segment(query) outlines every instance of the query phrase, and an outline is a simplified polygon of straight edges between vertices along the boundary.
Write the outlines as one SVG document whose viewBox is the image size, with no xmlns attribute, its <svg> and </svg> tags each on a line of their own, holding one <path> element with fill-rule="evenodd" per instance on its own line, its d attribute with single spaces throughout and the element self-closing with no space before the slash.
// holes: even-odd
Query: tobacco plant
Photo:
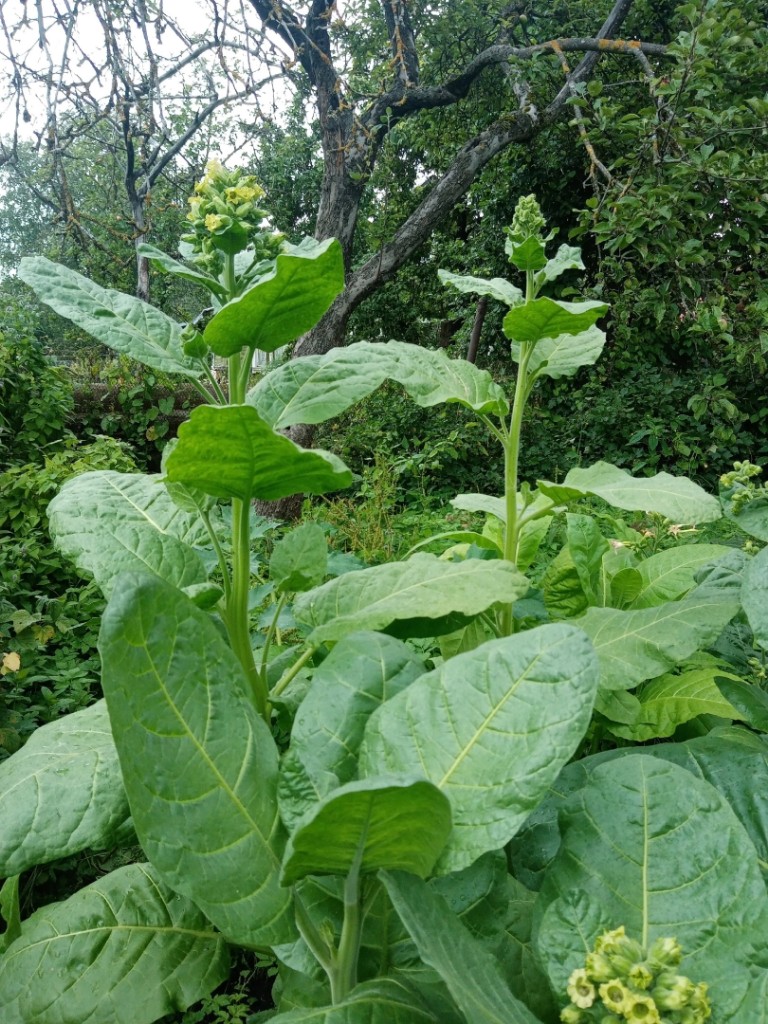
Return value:
<svg viewBox="0 0 768 1024">
<path fill-rule="evenodd" d="M 214 311 L 206 325 L 182 327 L 159 311 L 39 258 L 24 261 L 19 274 L 51 306 L 106 343 L 153 368 L 190 379 L 207 401 L 189 416 L 159 475 L 90 472 L 66 484 L 48 509 L 55 541 L 109 596 L 100 636 L 105 701 L 42 728 L 0 768 L 0 908 L 0 1004 L 5 1024 L 148 1024 L 209 994 L 227 975 L 230 945 L 272 954 L 278 962 L 275 1023 L 529 1024 L 597 1019 L 596 983 L 609 1021 L 693 1021 L 758 1021 L 768 994 L 768 827 L 759 795 L 768 776 L 759 694 L 708 651 L 734 616 L 768 646 L 767 559 L 717 545 L 684 545 L 643 558 L 639 534 L 623 523 L 568 510 L 576 500 L 595 496 L 619 510 L 660 514 L 677 524 L 714 521 L 721 505 L 689 481 L 664 474 L 638 480 L 608 464 L 572 470 L 561 484 L 518 482 L 520 427 L 531 391 L 543 377 L 565 377 L 598 358 L 605 339 L 595 322 L 607 311 L 602 302 L 559 302 L 541 293 L 565 271 L 582 266 L 578 252 L 565 245 L 547 259 L 545 224 L 532 197 L 521 201 L 505 247 L 526 285 L 442 274 L 451 286 L 492 296 L 510 307 L 503 324 L 519 374 L 512 401 L 484 370 L 439 353 L 399 343 L 358 345 L 286 363 L 247 390 L 252 354 L 290 344 L 317 321 L 343 287 L 342 255 L 335 241 L 290 246 L 263 230 L 257 183 L 213 165 L 193 197 L 186 263 L 146 247 L 156 265 L 205 287 Z M 299 449 L 284 429 L 334 417 L 388 379 L 398 380 L 419 406 L 458 401 L 473 411 L 500 444 L 505 470 L 504 495 L 460 495 L 454 504 L 487 515 L 484 528 L 450 535 L 447 558 L 416 550 L 409 558 L 330 578 L 321 529 L 299 525 L 276 544 L 265 569 L 276 602 L 259 647 L 252 629 L 253 500 L 332 491 L 351 483 L 350 471 L 330 453 Z M 18 875 L 35 865 L 135 836 L 147 857 L 20 921 Z M 673 947 L 678 977 L 630 963 L 602 980 L 586 972 L 601 935 L 622 930 L 641 962 Z M 599 734 L 621 741 L 663 737 L 705 712 L 754 727 L 720 726 L 689 742 L 620 747 L 578 760 Z M 566 541 L 534 588 L 526 575 L 555 516 L 563 521 Z M 290 603 L 299 641 L 288 652 L 275 643 L 280 617 Z M 228 360 L 224 384 L 211 372 L 210 353 Z"/>
</svg>

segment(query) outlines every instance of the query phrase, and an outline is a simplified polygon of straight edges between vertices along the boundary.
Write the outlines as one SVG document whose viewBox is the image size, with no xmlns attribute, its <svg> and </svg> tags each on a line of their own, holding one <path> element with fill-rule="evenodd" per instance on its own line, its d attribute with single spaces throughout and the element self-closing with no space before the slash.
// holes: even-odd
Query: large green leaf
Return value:
<svg viewBox="0 0 768 1024">
<path fill-rule="evenodd" d="M 731 549 L 723 545 L 696 543 L 667 549 L 659 552 L 640 562 L 636 567 L 642 581 L 640 590 L 630 606 L 634 609 L 646 608 L 660 605 L 667 601 L 676 601 L 695 586 L 695 574 L 702 566 L 719 558 L 728 553 Z"/>
<path fill-rule="evenodd" d="M 591 608 L 578 620 L 578 624 L 592 640 L 600 662 L 602 690 L 628 690 L 642 681 L 661 675 L 694 653 L 712 644 L 740 608 L 738 590 L 702 584 L 679 601 L 637 610 L 622 610 L 610 608 Z"/>
<path fill-rule="evenodd" d="M 335 1006 L 291 1010 L 271 1018 L 271 1024 L 443 1024 L 442 1018 L 434 1015 L 431 1009 L 410 986 L 394 979 L 379 979 L 358 985 L 347 998 Z"/>
<path fill-rule="evenodd" d="M 130 814 L 122 782 L 120 768 L 104 701 L 99 701 L 91 707 L 61 718 L 36 730 L 22 749 L 0 764 L 0 877 L 6 877 L 93 846 L 105 845 Z"/>
<path fill-rule="evenodd" d="M 108 874 L 65 901 L 40 910 L 24 923 L 22 933 L 0 960 L 0 1005 L 4 1024 L 151 1024 L 163 1015 L 183 1010 L 213 990 L 229 974 L 227 945 L 192 902 L 167 888 L 149 865 L 133 864 Z"/>
<path fill-rule="evenodd" d="M 513 306 L 523 301 L 524 296 L 521 290 L 506 280 L 501 278 L 486 279 L 467 275 L 459 275 L 443 269 L 438 269 L 438 276 L 441 282 L 445 285 L 451 286 L 460 292 L 488 296 L 502 302 L 508 306 Z"/>
<path fill-rule="evenodd" d="M 305 815 L 288 841 L 283 864 L 282 883 L 288 886 L 309 875 L 346 875 L 354 868 L 363 873 L 371 873 L 383 868 L 401 869 L 425 878 L 431 873 L 451 831 L 451 811 L 448 799 L 436 786 L 422 779 L 376 778 L 352 782 L 334 791 Z"/>
<path fill-rule="evenodd" d="M 382 872 L 381 878 L 398 913 L 414 941 L 424 962 L 437 971 L 469 1024 L 540 1024 L 527 1007 L 514 996 L 504 981 L 498 962 L 468 931 L 452 912 L 442 897 L 417 877 L 401 872 Z"/>
<path fill-rule="evenodd" d="M 307 522 L 296 527 L 278 540 L 273 549 L 269 563 L 269 576 L 279 592 L 297 592 L 309 589 L 320 584 L 327 573 L 328 563 L 328 549 L 325 532 L 318 523 Z"/>
<path fill-rule="evenodd" d="M 715 678 L 715 683 L 725 699 L 730 703 L 737 713 L 736 717 L 753 728 L 764 733 L 768 733 L 768 695 L 757 686 L 719 673 Z"/>
<path fill-rule="evenodd" d="M 19 277 L 33 288 L 40 300 L 90 334 L 100 342 L 157 370 L 197 378 L 201 375 L 200 362 L 183 354 L 180 340 L 181 326 L 159 310 L 137 298 L 100 286 L 70 269 L 39 256 L 22 258 L 18 271 Z"/>
<path fill-rule="evenodd" d="M 360 755 L 360 775 L 423 774 L 450 797 L 454 828 L 438 867 L 441 873 L 462 868 L 486 851 L 500 848 L 514 835 L 579 744 L 588 725 L 598 681 L 598 664 L 593 650 L 583 632 L 568 624 L 547 625 L 512 637 L 490 642 L 473 651 L 459 655 L 412 683 L 405 691 L 388 701 L 369 719 Z"/>
<path fill-rule="evenodd" d="M 588 468 L 575 468 L 569 471 L 562 484 L 554 484 L 548 481 L 538 481 L 538 489 L 558 503 L 564 503 L 586 496 L 596 496 L 615 507 L 630 511 L 639 511 L 659 513 L 675 523 L 682 524 L 716 521 L 721 515 L 720 502 L 686 477 L 675 477 L 663 472 L 651 477 L 634 478 L 624 470 L 606 462 L 599 462 Z"/>
<path fill-rule="evenodd" d="M 135 827 L 145 852 L 167 884 L 193 899 L 231 942 L 261 946 L 291 938 L 290 895 L 278 883 L 284 836 L 279 821 L 276 796 L 278 753 L 269 730 L 253 706 L 242 669 L 211 618 L 192 604 L 186 597 L 153 576 L 123 576 L 104 613 L 100 642 L 104 688 Z"/>
<path fill-rule="evenodd" d="M 544 338 L 537 343 L 529 363 L 529 372 L 557 379 L 574 375 L 579 368 L 594 364 L 600 356 L 606 342 L 606 334 L 594 325 L 576 335 L 565 334 L 552 338 Z M 511 353 L 514 360 L 519 362 L 521 349 L 519 343 L 511 342 Z"/>
<path fill-rule="evenodd" d="M 616 735 L 639 742 L 671 736 L 679 726 L 701 715 L 712 715 L 731 720 L 739 717 L 737 712 L 722 695 L 715 682 L 715 676 L 724 677 L 723 669 L 715 659 L 703 658 L 702 663 L 676 674 L 667 674 L 653 680 L 639 692 L 638 725 L 613 725 L 611 731 Z"/>
<path fill-rule="evenodd" d="M 585 786 L 560 810 L 563 844 L 542 888 L 538 945 L 556 991 L 564 992 L 570 971 L 583 964 L 585 954 L 603 925 L 625 926 L 628 934 L 647 946 L 657 938 L 675 936 L 685 952 L 680 973 L 709 984 L 714 1020 L 731 1022 L 751 982 L 748 962 L 768 957 L 768 897 L 752 843 L 725 800 L 712 786 L 669 762 L 634 753 L 595 768 Z M 584 895 L 595 910 L 589 928 L 575 900 Z"/>
<path fill-rule="evenodd" d="M 362 629 L 382 630 L 393 623 L 417 619 L 437 620 L 450 614 L 475 615 L 500 602 L 509 603 L 524 595 L 530 584 L 511 564 L 501 561 L 468 560 L 460 563 L 452 563 L 424 553 L 417 553 L 407 561 L 390 563 L 347 574 L 330 581 L 316 589 L 298 596 L 294 605 L 294 615 L 298 621 L 314 627 L 309 640 L 316 643 L 340 639 L 349 633 Z"/>
<path fill-rule="evenodd" d="M 290 750 L 283 756 L 278 790 L 282 820 L 291 828 L 299 816 L 333 789 L 354 779 L 357 773 L 357 756 L 367 719 L 376 708 L 409 685 L 425 671 L 423 661 L 401 641 L 380 633 L 360 631 L 343 638 L 314 672 L 311 688 L 297 710 L 292 729 Z"/>
<path fill-rule="evenodd" d="M 181 510 L 169 496 L 159 476 L 101 471 L 82 474 L 67 482 L 48 507 L 51 534 L 58 549 L 73 559 L 76 565 L 94 578 L 104 592 L 109 595 L 118 574 L 128 571 L 144 571 L 152 573 L 179 587 L 205 582 L 207 575 L 202 559 L 191 545 L 202 539 L 198 517 Z"/>
<path fill-rule="evenodd" d="M 562 335 L 578 335 L 592 327 L 598 318 L 604 315 L 608 309 L 608 304 L 594 300 L 578 302 L 568 302 L 556 301 L 546 297 L 541 297 L 514 307 L 504 316 L 503 327 L 504 332 L 509 339 L 518 343 L 529 342 L 537 342 L 545 338 L 555 339 Z"/>
<path fill-rule="evenodd" d="M 744 610 L 756 641 L 763 649 L 768 649 L 768 548 L 764 548 L 750 560 L 746 569 L 742 594 L 742 602 Z"/>
<path fill-rule="evenodd" d="M 478 413 L 505 415 L 509 408 L 503 389 L 493 381 L 489 373 L 462 359 L 449 359 L 443 351 L 435 351 L 400 342 L 391 341 L 386 343 L 361 342 L 321 355 L 292 360 L 264 376 L 248 394 L 247 402 L 255 407 L 262 418 L 277 430 L 299 423 L 319 423 L 338 415 L 375 390 L 388 378 L 399 382 L 415 402 L 425 407 L 447 402 L 458 402 Z"/>
<path fill-rule="evenodd" d="M 215 277 L 191 266 L 178 261 L 154 246 L 143 243 L 136 247 L 137 254 L 150 260 L 153 265 L 179 278 L 202 286 L 220 297 L 227 297 L 227 287 Z"/>
<path fill-rule="evenodd" d="M 177 445 L 167 460 L 168 481 L 182 483 L 224 500 L 235 497 L 247 503 L 253 498 L 272 500 L 298 493 L 324 493 L 346 487 L 352 482 L 352 474 L 336 456 L 320 450 L 305 450 L 283 435 L 276 433 L 250 406 L 200 406 L 192 411 L 189 421 L 181 425 Z"/>
<path fill-rule="evenodd" d="M 563 243 L 552 258 L 548 260 L 545 267 L 536 274 L 535 281 L 538 289 L 544 284 L 555 280 L 565 272 L 572 269 L 585 269 L 580 249 Z"/>
<path fill-rule="evenodd" d="M 277 256 L 274 267 L 243 294 L 227 303 L 208 323 L 204 331 L 204 338 L 214 352 L 221 356 L 231 356 L 245 347 L 270 352 L 295 340 L 315 325 L 344 287 L 344 268 L 341 247 L 334 238 L 316 244 L 291 247 Z"/>
<path fill-rule="evenodd" d="M 451 500 L 451 504 L 458 509 L 475 513 L 481 513 L 494 516 L 506 525 L 506 504 L 504 498 L 478 493 L 469 493 L 467 494 L 460 494 Z"/>
</svg>

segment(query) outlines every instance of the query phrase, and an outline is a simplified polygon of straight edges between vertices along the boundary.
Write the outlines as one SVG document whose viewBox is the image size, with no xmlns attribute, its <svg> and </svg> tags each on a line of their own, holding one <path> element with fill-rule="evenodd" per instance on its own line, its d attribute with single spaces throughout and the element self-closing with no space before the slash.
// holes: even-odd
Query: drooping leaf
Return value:
<svg viewBox="0 0 768 1024">
<path fill-rule="evenodd" d="M 442 1024 L 442 1018 L 436 1017 L 426 1003 L 408 986 L 398 980 L 384 978 L 359 984 L 346 999 L 334 1006 L 293 1010 L 271 1018 L 271 1024 Z"/>
<path fill-rule="evenodd" d="M 634 609 L 646 608 L 660 605 L 667 601 L 676 601 L 694 587 L 696 572 L 706 564 L 715 560 L 728 553 L 730 549 L 723 545 L 696 543 L 662 550 L 637 564 L 637 570 L 642 580 L 642 587 L 630 606 Z"/>
<path fill-rule="evenodd" d="M 355 779 L 357 771 L 357 756 L 367 719 L 376 708 L 406 687 L 425 671 L 423 661 L 401 641 L 379 633 L 360 631 L 343 638 L 314 672 L 310 689 L 297 711 L 293 724 L 290 749 L 283 758 L 278 789 L 282 819 L 290 829 L 304 812 L 334 788 Z"/>
<path fill-rule="evenodd" d="M 156 308 L 134 297 L 101 286 L 70 269 L 40 256 L 22 258 L 18 271 L 19 277 L 33 288 L 40 300 L 105 345 L 161 372 L 178 374 L 198 379 L 201 374 L 199 361 L 184 355 L 180 342 L 181 326 Z"/>
<path fill-rule="evenodd" d="M 757 643 L 764 649 L 768 649 L 768 548 L 764 548 L 751 559 L 746 569 L 742 594 L 742 600 L 743 608 Z"/>
<path fill-rule="evenodd" d="M 486 851 L 501 848 L 516 832 L 578 745 L 588 725 L 598 681 L 597 659 L 584 634 L 573 626 L 558 624 L 543 626 L 509 638 L 492 641 L 475 650 L 456 657 L 415 681 L 403 692 L 385 703 L 369 720 L 360 754 L 360 776 L 420 773 L 444 791 L 451 801 L 454 827 L 437 869 L 442 873 L 464 867 Z"/>
<path fill-rule="evenodd" d="M 494 516 L 502 522 L 506 524 L 506 506 L 504 498 L 483 494 L 473 493 L 471 494 L 460 494 L 451 500 L 451 504 L 458 509 L 471 512 L 480 512 Z"/>
<path fill-rule="evenodd" d="M 599 599 L 601 569 L 604 555 L 610 550 L 610 545 L 602 535 L 596 522 L 591 516 L 571 513 L 566 513 L 566 535 L 569 552 L 582 589 L 588 601 L 592 606 L 601 603 Z"/>
<path fill-rule="evenodd" d="M 462 359 L 451 359 L 443 352 L 395 341 L 384 343 L 362 342 L 331 350 L 328 354 L 292 360 L 264 376 L 247 395 L 247 402 L 255 407 L 262 418 L 277 430 L 299 423 L 316 424 L 336 416 L 378 388 L 387 378 L 399 382 L 417 404 L 427 407 L 446 402 L 457 402 L 478 412 L 503 415 L 509 410 L 504 390 L 493 381 L 489 373 Z"/>
<path fill-rule="evenodd" d="M 226 304 L 206 325 L 203 336 L 213 352 L 221 356 L 230 356 L 245 348 L 271 352 L 297 339 L 315 325 L 344 287 L 344 268 L 341 247 L 334 238 L 312 245 L 292 246 L 277 256 L 274 268 L 260 278 L 244 293 Z"/>
<path fill-rule="evenodd" d="M 211 992 L 228 974 L 228 946 L 192 902 L 167 888 L 149 864 L 132 864 L 104 876 L 65 901 L 41 909 L 23 924 L 22 934 L 0 959 L 0 1005 L 3 1009 L 3 1024 L 57 1024 L 87 1021 L 91 1024 L 151 1024 L 163 1015 L 182 1010 Z"/>
<path fill-rule="evenodd" d="M 580 302 L 568 302 L 556 301 L 543 296 L 513 308 L 504 316 L 503 329 L 507 338 L 518 343 L 529 342 L 537 342 L 545 338 L 555 339 L 563 335 L 577 335 L 593 326 L 598 318 L 607 312 L 608 304 L 593 299 Z"/>
<path fill-rule="evenodd" d="M 67 481 L 48 507 L 51 533 L 56 547 L 96 581 L 105 594 L 109 594 L 118 575 L 127 571 L 145 571 L 154 574 L 179 587 L 205 582 L 207 575 L 202 559 L 192 546 L 203 539 L 201 525 L 196 517 L 180 510 L 163 487 L 159 476 L 100 471 L 86 473 Z"/>
<path fill-rule="evenodd" d="M 451 911 L 442 897 L 414 875 L 389 871 L 381 873 L 381 878 L 398 913 L 414 941 L 424 962 L 437 971 L 469 1024 L 541 1024 L 526 1007 L 513 995 L 503 979 L 498 962 L 467 930 Z"/>
<path fill-rule="evenodd" d="M 715 677 L 715 683 L 725 699 L 737 712 L 737 717 L 755 729 L 768 734 L 768 695 L 756 686 L 718 673 Z"/>
<path fill-rule="evenodd" d="M 470 560 L 454 564 L 424 553 L 417 553 L 407 561 L 390 563 L 347 574 L 297 597 L 294 607 L 296 620 L 313 628 L 309 642 L 316 643 L 340 639 L 349 633 L 362 629 L 382 630 L 394 623 L 417 619 L 438 620 L 451 614 L 475 615 L 499 602 L 511 602 L 524 595 L 529 586 L 528 581 L 507 562 Z M 454 625 L 443 631 L 450 632 L 458 626 Z"/>
<path fill-rule="evenodd" d="M 616 735 L 639 742 L 671 736 L 679 726 L 701 715 L 713 715 L 731 720 L 738 717 L 738 713 L 722 695 L 714 680 L 717 675 L 723 676 L 723 669 L 715 659 L 707 659 L 704 663 L 676 674 L 667 674 L 653 680 L 637 695 L 640 703 L 638 725 L 616 725 L 610 730 Z"/>
<path fill-rule="evenodd" d="M 286 437 L 277 433 L 250 406 L 200 406 L 193 410 L 189 420 L 180 427 L 178 444 L 166 462 L 168 480 L 192 486 L 216 497 L 226 499 L 234 497 L 246 502 L 254 498 L 272 500 L 298 493 L 325 493 L 349 486 L 353 475 L 335 455 L 319 450 L 304 450 Z"/>
<path fill-rule="evenodd" d="M 215 277 L 189 265 L 178 261 L 154 246 L 143 242 L 135 248 L 138 255 L 146 258 L 154 265 L 178 278 L 203 286 L 209 291 L 221 297 L 227 297 L 227 288 Z"/>
<path fill-rule="evenodd" d="M 579 368 L 594 364 L 600 356 L 606 343 L 606 334 L 596 326 L 592 326 L 576 335 L 565 334 L 552 338 L 543 338 L 537 343 L 528 365 L 529 372 L 557 379 L 573 376 Z M 520 359 L 520 345 L 513 341 L 511 345 L 512 358 L 518 363 Z"/>
<path fill-rule="evenodd" d="M 502 302 L 508 306 L 513 306 L 523 301 L 524 296 L 521 290 L 506 280 L 501 278 L 486 279 L 467 275 L 459 275 L 443 269 L 438 269 L 438 277 L 443 284 L 453 287 L 460 292 L 488 296 Z"/>
<path fill-rule="evenodd" d="M 269 564 L 270 579 L 275 583 L 278 592 L 297 592 L 309 589 L 320 584 L 327 573 L 328 551 L 324 530 L 319 524 L 310 522 L 298 526 L 278 540 L 273 549 Z"/>
<path fill-rule="evenodd" d="M 505 880 L 507 891 L 507 900 L 502 919 L 504 926 L 504 939 L 497 948 L 497 955 L 504 977 L 513 993 L 541 1020 L 554 1020 L 557 1016 L 548 980 L 536 953 L 532 932 L 537 893 L 528 890 L 512 876 L 507 874 Z"/>
<path fill-rule="evenodd" d="M 0 877 L 6 877 L 91 847 L 105 846 L 130 814 L 104 700 L 36 729 L 24 747 L 0 764 Z"/>
<path fill-rule="evenodd" d="M 271 944 L 291 937 L 290 894 L 279 886 L 278 878 L 285 837 L 279 823 L 276 794 L 278 753 L 270 732 L 249 698 L 242 668 L 209 616 L 181 594 L 153 576 L 123 576 L 104 613 L 100 641 L 104 689 L 136 831 L 146 854 L 166 882 L 195 902 L 230 941 L 247 945 Z"/>
<path fill-rule="evenodd" d="M 401 869 L 425 878 L 431 873 L 448 837 L 451 827 L 450 802 L 437 787 L 422 779 L 377 778 L 351 782 L 329 794 L 299 822 L 286 847 L 281 880 L 283 885 L 290 885 L 309 875 L 347 875 L 355 866 L 363 873 L 372 873 L 383 868 Z"/>
<path fill-rule="evenodd" d="M 594 769 L 585 785 L 560 812 L 563 843 L 542 889 L 538 947 L 556 991 L 564 992 L 570 971 L 584 963 L 585 944 L 590 947 L 597 934 L 580 934 L 572 925 L 572 897 L 583 892 L 613 926 L 624 925 L 628 934 L 647 947 L 657 938 L 674 936 L 685 951 L 680 973 L 708 983 L 714 1020 L 730 1022 L 751 981 L 750 960 L 765 963 L 768 952 L 768 899 L 753 845 L 727 803 L 712 786 L 673 764 L 634 752 Z"/>
<path fill-rule="evenodd" d="M 768 542 L 768 496 L 758 492 L 756 497 L 740 507 L 738 511 L 734 512 L 733 499 L 734 495 L 743 489 L 740 485 L 721 492 L 721 499 L 724 512 L 727 517 L 734 522 L 747 534 L 764 542 Z"/>
<path fill-rule="evenodd" d="M 740 608 L 738 591 L 702 584 L 679 601 L 637 610 L 623 610 L 608 608 L 591 608 L 578 619 L 578 624 L 592 640 L 600 662 L 601 676 L 600 689 L 613 690 L 630 689 L 642 681 L 661 675 L 693 654 L 714 642 Z"/>
<path fill-rule="evenodd" d="M 555 280 L 565 272 L 572 269 L 585 269 L 580 249 L 563 243 L 552 258 L 548 260 L 545 267 L 536 274 L 535 282 L 539 289 L 543 284 Z"/>
<path fill-rule="evenodd" d="M 561 485 L 538 480 L 538 490 L 548 495 L 557 503 L 566 503 L 577 498 L 595 496 L 620 509 L 658 513 L 678 524 L 710 522 L 721 517 L 719 501 L 685 477 L 675 477 L 663 472 L 651 477 L 634 478 L 624 470 L 606 462 L 599 462 L 588 468 L 575 468 L 569 471 Z"/>
</svg>

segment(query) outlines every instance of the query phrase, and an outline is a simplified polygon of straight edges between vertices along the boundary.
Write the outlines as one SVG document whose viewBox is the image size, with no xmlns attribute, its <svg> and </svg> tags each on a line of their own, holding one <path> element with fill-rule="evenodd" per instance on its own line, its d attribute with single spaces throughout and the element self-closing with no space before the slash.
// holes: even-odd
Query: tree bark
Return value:
<svg viewBox="0 0 768 1024">
<path fill-rule="evenodd" d="M 469 363 L 475 364 L 483 325 L 487 309 L 488 300 L 486 296 L 481 296 L 478 302 L 472 329 L 470 336 L 466 358 Z"/>
</svg>

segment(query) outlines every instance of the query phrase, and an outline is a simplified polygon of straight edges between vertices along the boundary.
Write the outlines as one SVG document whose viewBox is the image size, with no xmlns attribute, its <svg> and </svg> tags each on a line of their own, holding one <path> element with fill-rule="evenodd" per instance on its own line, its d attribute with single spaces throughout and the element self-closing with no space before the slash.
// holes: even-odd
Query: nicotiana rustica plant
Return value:
<svg viewBox="0 0 768 1024">
<path fill-rule="evenodd" d="M 722 506 L 690 481 L 663 474 L 639 480 L 606 463 L 571 470 L 563 482 L 519 482 L 520 427 L 534 386 L 596 362 L 604 343 L 600 301 L 563 302 L 544 294 L 564 271 L 581 267 L 579 251 L 564 245 L 549 257 L 547 227 L 532 197 L 521 202 L 505 246 L 525 285 L 441 273 L 448 285 L 505 303 L 504 330 L 519 371 L 512 396 L 473 364 L 401 342 L 361 344 L 285 363 L 248 388 L 252 353 L 292 343 L 318 320 L 344 286 L 341 248 L 332 240 L 260 250 L 261 196 L 251 178 L 213 167 L 197 192 L 192 210 L 196 264 L 147 250 L 156 265 L 204 288 L 214 315 L 190 331 L 158 310 L 38 257 L 23 261 L 19 274 L 49 305 L 113 348 L 193 382 L 203 396 L 165 460 L 162 475 L 87 473 L 67 483 L 48 508 L 54 541 L 109 596 L 100 636 L 105 701 L 44 727 L 0 767 L 1 997 L 3 1024 L 147 1024 L 210 993 L 227 974 L 230 946 L 253 948 L 277 959 L 274 1024 L 556 1024 L 561 1015 L 603 1012 L 602 1020 L 698 1022 L 709 1003 L 716 1024 L 759 1020 L 768 995 L 768 818 L 760 796 L 768 785 L 763 698 L 711 649 L 732 619 L 768 648 L 768 559 L 717 544 L 689 544 L 643 557 L 642 537 L 621 519 L 621 510 L 661 514 L 676 524 L 714 521 Z M 421 407 L 456 401 L 471 409 L 498 442 L 506 471 L 503 495 L 459 495 L 456 506 L 484 514 L 484 526 L 425 541 L 460 546 L 454 558 L 418 550 L 403 561 L 345 572 L 330 560 L 321 528 L 307 523 L 285 533 L 267 556 L 260 548 L 252 500 L 333 491 L 352 482 L 348 468 L 328 452 L 300 449 L 283 431 L 334 417 L 388 379 L 397 380 Z M 20 921 L 18 890 L 22 872 L 81 850 L 138 840 L 146 861 L 120 868 L 63 901 Z M 540 566 L 542 542 L 556 516 L 563 526 L 561 550 Z M 763 531 L 758 499 L 734 511 L 724 511 Z M 703 735 L 685 742 L 659 742 L 693 719 Z M 576 503 L 599 497 L 617 512 L 598 519 Z M 227 361 L 223 385 L 210 374 L 210 352 Z M 606 735 L 626 745 L 584 757 Z M 277 640 L 288 613 L 294 640 L 288 647 Z"/>
</svg>

